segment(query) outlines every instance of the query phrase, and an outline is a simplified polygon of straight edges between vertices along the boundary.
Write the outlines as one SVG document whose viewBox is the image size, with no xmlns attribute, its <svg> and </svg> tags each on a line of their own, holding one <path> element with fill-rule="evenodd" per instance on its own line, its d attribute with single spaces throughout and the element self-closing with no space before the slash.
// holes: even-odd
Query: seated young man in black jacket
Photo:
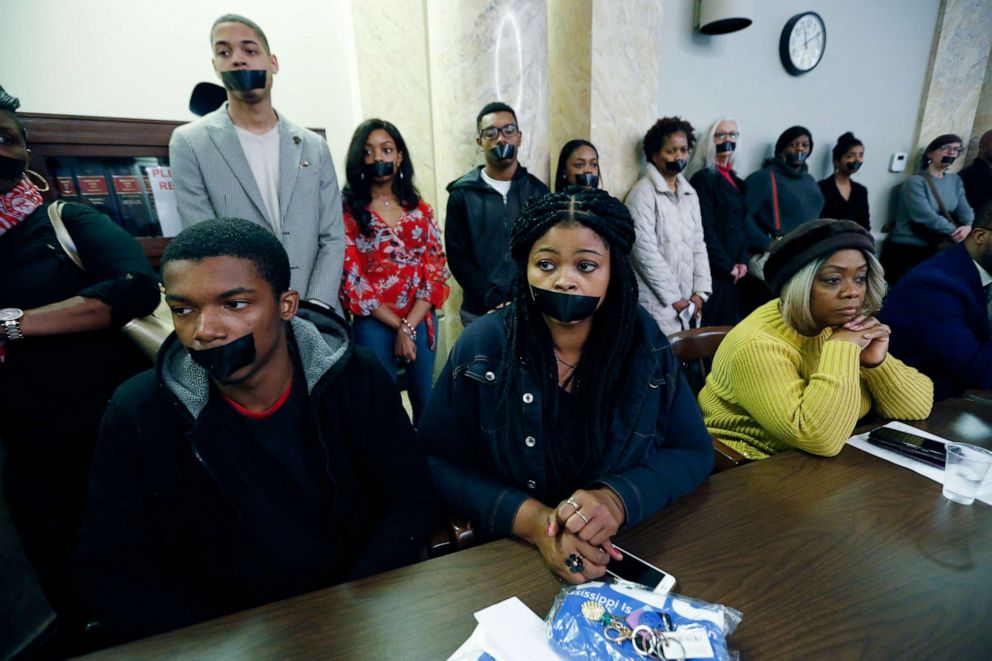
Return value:
<svg viewBox="0 0 992 661">
<path fill-rule="evenodd" d="M 548 187 L 519 164 L 517 155 L 523 138 L 514 110 L 506 103 L 494 102 L 486 105 L 477 116 L 477 144 L 484 155 L 486 164 L 474 168 L 447 186 L 449 193 L 445 224 L 445 243 L 449 268 L 464 292 L 460 315 L 463 325 L 467 325 L 479 317 L 508 301 L 515 268 L 509 254 L 510 229 L 528 198 L 548 194 Z"/>
<path fill-rule="evenodd" d="M 427 467 L 394 384 L 372 355 L 349 342 L 347 328 L 330 315 L 313 323 L 296 318 L 300 293 L 289 289 L 290 269 L 286 252 L 272 232 L 242 219 L 217 219 L 190 227 L 172 241 L 162 258 L 164 282 L 177 332 L 160 349 L 156 367 L 121 385 L 106 410 L 91 470 L 87 508 L 75 558 L 78 578 L 91 614 L 111 642 L 145 636 L 414 562 L 432 525 L 434 509 Z"/>
</svg>

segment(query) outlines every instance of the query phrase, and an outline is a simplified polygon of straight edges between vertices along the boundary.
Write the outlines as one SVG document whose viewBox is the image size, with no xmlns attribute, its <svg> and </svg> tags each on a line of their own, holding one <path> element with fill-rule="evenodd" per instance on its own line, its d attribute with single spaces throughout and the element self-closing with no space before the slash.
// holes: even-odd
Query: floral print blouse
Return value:
<svg viewBox="0 0 992 661">
<path fill-rule="evenodd" d="M 377 214 L 371 210 L 370 236 L 364 236 L 347 203 L 344 208 L 344 217 L 346 240 L 341 298 L 344 306 L 356 316 L 368 316 L 381 305 L 386 305 L 401 318 L 407 317 L 418 299 L 428 301 L 436 308 L 442 307 L 451 291 L 446 283 L 448 272 L 439 229 L 432 208 L 422 199 L 415 208 L 406 210 L 392 228 Z M 427 319 L 432 347 L 434 343 L 433 324 L 429 314 Z"/>
</svg>

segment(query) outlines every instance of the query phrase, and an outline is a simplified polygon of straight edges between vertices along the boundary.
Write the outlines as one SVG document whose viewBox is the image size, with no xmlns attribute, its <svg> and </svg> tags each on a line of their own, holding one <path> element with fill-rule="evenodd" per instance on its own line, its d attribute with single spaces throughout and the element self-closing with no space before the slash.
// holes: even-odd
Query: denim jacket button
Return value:
<svg viewBox="0 0 992 661">
<path fill-rule="evenodd" d="M 532 490 L 537 488 L 536 487 L 536 482 L 533 480 L 528 480 L 527 483 L 527 487 Z"/>
<path fill-rule="evenodd" d="M 525 443 L 527 447 L 533 448 L 536 444 L 536 439 L 532 436 L 527 436 L 524 440 Z"/>
<path fill-rule="evenodd" d="M 524 403 L 529 404 L 533 402 L 534 401 L 534 397 L 532 393 L 524 393 L 522 397 Z"/>
<path fill-rule="evenodd" d="M 491 371 L 487 371 L 484 376 L 486 380 L 490 382 L 494 381 L 496 377 L 495 373 Z"/>
</svg>

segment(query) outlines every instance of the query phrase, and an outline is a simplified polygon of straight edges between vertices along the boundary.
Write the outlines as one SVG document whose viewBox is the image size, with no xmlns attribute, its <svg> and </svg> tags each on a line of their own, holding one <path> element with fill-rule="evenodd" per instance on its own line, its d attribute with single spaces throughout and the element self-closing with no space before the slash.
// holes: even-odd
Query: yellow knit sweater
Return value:
<svg viewBox="0 0 992 661">
<path fill-rule="evenodd" d="M 873 404 L 882 417 L 897 419 L 923 419 L 929 415 L 933 401 L 933 384 L 929 378 L 890 355 L 876 368 L 863 368 L 859 362 L 860 346 L 848 341 L 827 341 L 833 331 L 828 328 L 815 337 L 804 336 L 785 323 L 778 308 L 779 300 L 775 299 L 759 308 L 733 329 L 722 342 L 714 358 L 712 370 L 698 397 L 706 425 L 712 436 L 754 460 L 794 447 L 819 455 L 832 456 L 839 453 L 860 418 L 870 411 Z"/>
</svg>

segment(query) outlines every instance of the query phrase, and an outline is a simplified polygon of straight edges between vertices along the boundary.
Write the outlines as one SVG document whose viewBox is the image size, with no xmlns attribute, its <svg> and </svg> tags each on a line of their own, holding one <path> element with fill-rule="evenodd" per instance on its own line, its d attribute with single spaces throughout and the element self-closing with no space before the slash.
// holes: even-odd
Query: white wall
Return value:
<svg viewBox="0 0 992 661">
<path fill-rule="evenodd" d="M 0 40 L 0 85 L 22 101 L 21 111 L 32 112 L 177 120 L 192 120 L 187 104 L 194 84 L 202 81 L 219 82 L 212 69 L 209 30 L 214 20 L 223 13 L 238 12 L 261 25 L 281 66 L 272 90 L 275 108 L 299 125 L 325 128 L 338 171 L 342 174 L 347 146 L 360 114 L 349 0 L 293 0 L 281 3 L 270 0 L 239 0 L 235 3 L 206 0 L 172 0 L 166 3 L 131 0 L 0 0 L 3 34 Z"/>
<path fill-rule="evenodd" d="M 742 31 L 723 36 L 703 36 L 694 29 L 695 0 L 666 0 L 662 34 L 661 96 L 658 106 L 659 116 L 678 114 L 688 119 L 702 133 L 718 116 L 736 116 L 742 129 L 736 168 L 744 176 L 757 169 L 770 153 L 779 134 L 793 124 L 805 125 L 812 132 L 815 145 L 810 165 L 811 174 L 819 180 L 832 172 L 830 152 L 838 136 L 849 129 L 865 143 L 866 163 L 855 179 L 868 187 L 873 229 L 878 231 L 888 217 L 891 190 L 905 175 L 888 173 L 889 156 L 898 150 L 917 156 L 913 148 L 940 3 L 935 0 L 810 0 L 798 4 L 792 0 L 761 0 L 754 3 L 754 24 Z M 826 51 L 820 65 L 810 73 L 795 78 L 787 73 L 779 60 L 780 33 L 789 18 L 800 11 L 817 11 L 827 27 Z"/>
</svg>

